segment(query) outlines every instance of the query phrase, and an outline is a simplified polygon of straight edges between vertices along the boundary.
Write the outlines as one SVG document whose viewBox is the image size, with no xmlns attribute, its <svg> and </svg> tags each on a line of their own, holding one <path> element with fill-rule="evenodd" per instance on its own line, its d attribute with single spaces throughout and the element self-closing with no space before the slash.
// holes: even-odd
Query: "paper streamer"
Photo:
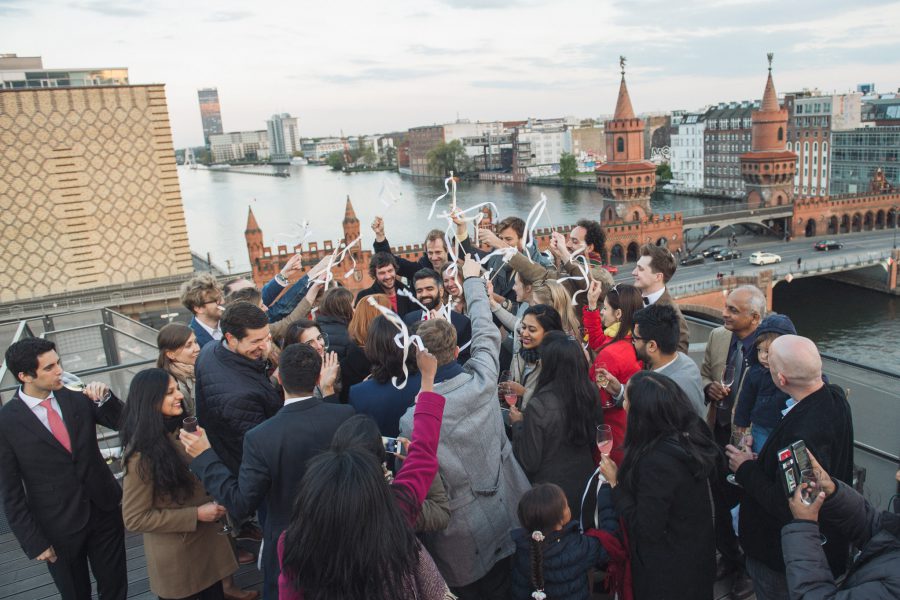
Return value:
<svg viewBox="0 0 900 600">
<path fill-rule="evenodd" d="M 386 178 L 382 178 L 382 185 L 377 197 L 384 206 L 386 210 L 399 203 L 402 198 L 402 191 L 395 194 L 392 185 Z M 390 198 L 389 200 L 384 197 L 386 191 Z"/>
<path fill-rule="evenodd" d="M 408 381 L 408 370 L 406 364 L 408 358 L 409 348 L 412 343 L 415 343 L 419 351 L 427 351 L 420 337 L 416 335 L 410 336 L 408 329 L 405 323 L 398 314 L 389 309 L 378 304 L 374 297 L 370 296 L 366 298 L 368 302 L 380 312 L 393 324 L 398 328 L 399 332 L 394 338 L 394 342 L 402 349 L 402 368 L 404 379 L 402 383 L 398 383 L 398 377 L 392 377 L 392 385 L 399 390 L 404 389 Z"/>
<path fill-rule="evenodd" d="M 575 292 L 572 297 L 572 306 L 577 305 L 577 296 L 582 293 L 586 293 L 589 286 L 593 278 L 590 273 L 590 266 L 588 261 L 584 255 L 577 256 L 577 254 L 584 249 L 581 249 L 574 254 L 573 255 L 572 262 L 578 269 L 582 275 L 581 277 L 575 276 L 569 276 L 557 279 L 559 283 L 569 280 L 580 280 L 585 282 L 585 287 Z M 576 259 L 581 259 L 581 262 L 580 262 Z"/>
<path fill-rule="evenodd" d="M 429 315 L 431 311 L 416 298 L 414 294 L 405 289 L 397 289 L 397 295 L 405 297 L 409 299 L 417 305 L 423 310 L 426 315 Z"/>
<path fill-rule="evenodd" d="M 533 263 L 533 261 L 528 250 L 531 244 L 536 244 L 534 237 L 534 231 L 538 222 L 545 211 L 548 199 L 544 193 L 541 193 L 540 199 L 531 210 L 525 222 L 525 231 L 523 243 L 524 243 L 525 255 L 528 260 Z"/>
<path fill-rule="evenodd" d="M 431 206 L 429 214 L 427 220 L 431 220 L 433 218 L 437 203 L 447 196 L 450 192 L 449 184 L 452 178 L 449 177 L 444 180 L 445 193 L 440 196 L 434 200 Z"/>
</svg>

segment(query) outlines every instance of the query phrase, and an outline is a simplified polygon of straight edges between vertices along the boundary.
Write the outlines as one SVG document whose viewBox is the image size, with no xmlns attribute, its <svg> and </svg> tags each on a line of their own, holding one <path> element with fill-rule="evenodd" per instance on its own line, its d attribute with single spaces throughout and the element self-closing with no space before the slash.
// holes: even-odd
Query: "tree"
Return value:
<svg viewBox="0 0 900 600">
<path fill-rule="evenodd" d="M 656 170 L 656 175 L 659 180 L 664 181 L 670 181 L 673 177 L 673 176 L 669 163 L 661 163 Z"/>
<path fill-rule="evenodd" d="M 325 163 L 334 170 L 338 171 L 343 170 L 345 164 L 343 152 L 336 151 L 329 154 L 326 159 Z"/>
<path fill-rule="evenodd" d="M 378 161 L 378 155 L 373 146 L 367 144 L 361 154 L 361 159 L 364 164 L 368 167 L 373 167 L 377 165 Z"/>
<path fill-rule="evenodd" d="M 560 165 L 559 176 L 563 183 L 567 184 L 576 178 L 578 172 L 577 167 L 577 161 L 574 155 L 566 152 L 561 154 L 559 165 Z"/>
<path fill-rule="evenodd" d="M 448 143 L 442 143 L 430 150 L 426 155 L 429 171 L 435 175 L 440 176 L 448 175 L 451 170 L 456 174 L 465 172 L 468 166 L 468 157 L 464 148 L 460 140 L 454 140 Z"/>
</svg>

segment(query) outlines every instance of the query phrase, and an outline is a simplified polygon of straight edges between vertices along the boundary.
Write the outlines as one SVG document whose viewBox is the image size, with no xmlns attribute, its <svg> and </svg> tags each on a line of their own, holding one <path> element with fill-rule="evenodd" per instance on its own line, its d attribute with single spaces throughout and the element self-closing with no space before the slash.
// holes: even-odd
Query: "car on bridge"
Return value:
<svg viewBox="0 0 900 600">
<path fill-rule="evenodd" d="M 600 266 L 611 274 L 614 275 L 618 274 L 619 270 L 617 266 L 606 264 Z"/>
<path fill-rule="evenodd" d="M 814 245 L 814 249 L 818 251 L 826 251 L 834 249 L 840 249 L 844 246 L 841 242 L 834 240 L 821 240 Z"/>
<path fill-rule="evenodd" d="M 706 258 L 714 257 L 722 251 L 728 249 L 724 246 L 720 245 L 713 245 L 701 251 L 702 256 Z"/>
<path fill-rule="evenodd" d="M 700 264 L 704 264 L 705 260 L 703 255 L 700 253 L 695 254 L 689 254 L 680 260 L 680 266 L 687 266 Z"/>
<path fill-rule="evenodd" d="M 742 254 L 740 251 L 733 249 L 724 249 L 713 257 L 715 261 L 724 261 L 738 259 L 736 258 L 741 258 Z"/>
<path fill-rule="evenodd" d="M 762 265 L 780 263 L 782 260 L 781 256 L 773 253 L 765 252 L 753 252 L 749 258 L 749 262 L 754 265 Z"/>
</svg>

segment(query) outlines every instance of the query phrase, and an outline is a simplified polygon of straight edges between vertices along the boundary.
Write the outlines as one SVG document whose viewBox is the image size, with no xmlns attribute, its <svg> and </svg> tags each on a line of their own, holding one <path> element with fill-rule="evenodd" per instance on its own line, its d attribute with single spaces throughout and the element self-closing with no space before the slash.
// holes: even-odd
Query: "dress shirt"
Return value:
<svg viewBox="0 0 900 600">
<path fill-rule="evenodd" d="M 28 407 L 35 415 L 47 430 L 52 432 L 47 414 L 47 409 L 39 404 L 47 398 L 38 398 L 30 396 L 24 393 L 21 386 L 18 392 L 19 397 L 25 402 Z M 52 407 L 62 419 L 62 411 L 54 395 L 51 391 L 50 395 Z"/>
<path fill-rule="evenodd" d="M 314 398 L 314 396 L 304 396 L 306 397 L 286 398 L 284 402 L 284 406 L 288 406 L 290 404 Z"/>
<path fill-rule="evenodd" d="M 205 330 L 209 333 L 213 340 L 218 341 L 223 338 L 223 334 L 219 325 L 217 324 L 216 328 L 212 328 L 208 326 L 200 319 L 196 319 L 197 323 Z"/>
<path fill-rule="evenodd" d="M 645 305 L 648 306 L 655 304 L 664 293 L 666 290 L 665 286 L 659 290 L 650 294 L 644 295 L 644 299 L 646 300 Z"/>
</svg>

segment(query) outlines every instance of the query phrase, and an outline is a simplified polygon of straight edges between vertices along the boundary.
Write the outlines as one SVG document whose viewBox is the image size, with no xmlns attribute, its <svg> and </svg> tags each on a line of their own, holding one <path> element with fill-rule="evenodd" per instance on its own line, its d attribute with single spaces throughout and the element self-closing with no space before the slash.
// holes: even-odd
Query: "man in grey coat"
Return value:
<svg viewBox="0 0 900 600">
<path fill-rule="evenodd" d="M 513 455 L 511 445 L 505 434 L 497 394 L 500 334 L 492 322 L 485 281 L 480 278 L 480 265 L 468 256 L 462 269 L 469 318 L 472 323 L 471 358 L 462 366 L 455 361 L 458 351 L 454 328 L 442 318 L 423 322 L 417 331 L 429 351 L 437 357 L 439 366 L 435 379 L 435 391 L 446 398 L 438 455 L 441 475 L 444 479 L 450 500 L 451 521 L 447 529 L 425 537 L 425 544 L 452 591 L 463 600 L 507 599 L 510 571 L 509 557 L 516 551 L 509 531 L 519 526 L 516 514 L 519 499 L 531 486 Z M 412 407 L 400 420 L 401 435 L 410 438 L 412 433 Z"/>
<path fill-rule="evenodd" d="M 782 528 L 781 537 L 789 593 L 792 600 L 856 599 L 865 600 L 884 600 L 900 598 L 900 516 L 889 512 L 879 512 L 850 486 L 829 476 L 814 458 L 810 455 L 820 492 L 810 506 L 801 499 L 802 491 L 799 487 L 788 504 L 795 519 Z M 834 522 L 860 551 L 840 586 L 836 583 L 823 550 L 818 523 L 821 508 L 821 520 Z"/>
</svg>

